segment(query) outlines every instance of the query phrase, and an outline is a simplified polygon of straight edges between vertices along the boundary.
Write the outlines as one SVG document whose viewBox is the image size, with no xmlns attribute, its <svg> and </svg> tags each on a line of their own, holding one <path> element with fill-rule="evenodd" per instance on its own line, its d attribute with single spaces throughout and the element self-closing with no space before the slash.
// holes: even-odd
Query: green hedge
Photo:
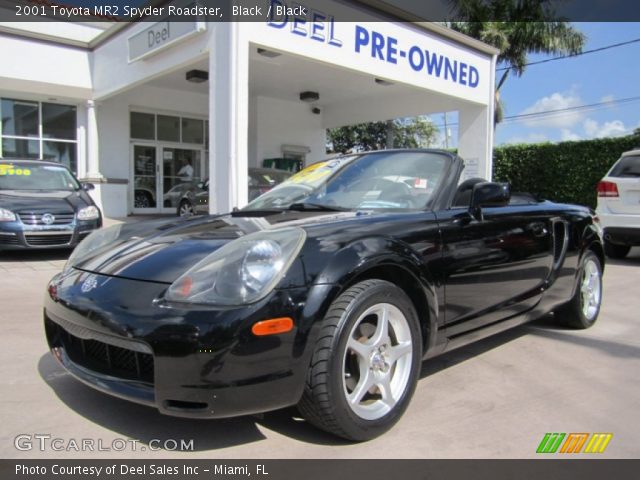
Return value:
<svg viewBox="0 0 640 480">
<path fill-rule="evenodd" d="M 494 148 L 493 177 L 495 181 L 506 181 L 511 183 L 513 192 L 529 192 L 553 201 L 582 204 L 595 208 L 597 196 L 596 191 L 597 182 L 601 179 L 620 156 L 622 152 L 640 147 L 640 136 L 632 135 L 623 137 L 572 142 L 512 145 Z"/>
</svg>

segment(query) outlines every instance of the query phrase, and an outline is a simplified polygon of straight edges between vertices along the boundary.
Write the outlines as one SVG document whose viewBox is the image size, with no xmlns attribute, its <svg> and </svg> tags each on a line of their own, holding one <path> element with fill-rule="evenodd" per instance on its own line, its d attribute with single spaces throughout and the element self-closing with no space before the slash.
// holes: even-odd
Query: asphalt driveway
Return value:
<svg viewBox="0 0 640 480">
<path fill-rule="evenodd" d="M 42 329 L 41 303 L 47 281 L 63 267 L 67 253 L 0 253 L 0 319 L 3 330 L 0 353 L 0 416 L 1 428 L 0 455 L 4 458 L 168 458 L 516 458 L 532 457 L 545 432 L 613 432 L 613 437 L 602 458 L 638 458 L 640 441 L 640 294 L 640 247 L 623 261 L 610 261 L 606 267 L 604 304 L 598 324 L 588 331 L 574 331 L 554 326 L 553 317 L 523 326 L 426 362 L 414 399 L 400 423 L 389 434 L 365 444 L 348 444 L 316 430 L 297 417 L 294 409 L 228 420 L 198 421 L 161 416 L 155 410 L 103 395 L 77 382 L 58 366 L 48 352 Z M 72 443 L 91 439 L 109 449 L 77 452 Z M 174 451 L 175 444 L 192 441 L 192 452 Z M 17 449 L 14 441 L 19 434 L 32 441 Z M 34 434 L 44 434 L 44 440 L 34 441 Z M 54 437 L 59 451 L 50 448 Z M 127 440 L 136 440 L 118 450 Z"/>
</svg>

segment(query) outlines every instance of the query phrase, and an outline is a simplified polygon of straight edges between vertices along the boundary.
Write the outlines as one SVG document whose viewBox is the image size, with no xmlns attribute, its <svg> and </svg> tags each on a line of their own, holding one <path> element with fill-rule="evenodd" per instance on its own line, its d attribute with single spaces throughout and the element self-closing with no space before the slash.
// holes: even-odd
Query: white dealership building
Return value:
<svg viewBox="0 0 640 480">
<path fill-rule="evenodd" d="M 193 180 L 210 177 L 210 212 L 223 212 L 248 203 L 248 168 L 266 165 L 289 167 L 296 163 L 308 164 L 326 157 L 326 129 L 355 123 L 445 112 L 457 112 L 459 154 L 467 161 L 465 176 L 490 177 L 493 139 L 494 72 L 497 52 L 493 48 L 433 23 L 413 23 L 393 9 L 366 7 L 359 2 L 325 1 L 321 9 L 304 9 L 297 15 L 273 16 L 262 21 L 228 23 L 194 21 L 120 22 L 62 22 L 0 23 L 0 73 L 1 157 L 57 160 L 71 167 L 79 177 L 97 185 L 92 194 L 107 216 L 120 218 L 133 213 L 175 213 L 172 193 L 179 192 L 186 165 Z M 274 4 L 285 5 L 287 0 L 272 0 Z"/>
</svg>

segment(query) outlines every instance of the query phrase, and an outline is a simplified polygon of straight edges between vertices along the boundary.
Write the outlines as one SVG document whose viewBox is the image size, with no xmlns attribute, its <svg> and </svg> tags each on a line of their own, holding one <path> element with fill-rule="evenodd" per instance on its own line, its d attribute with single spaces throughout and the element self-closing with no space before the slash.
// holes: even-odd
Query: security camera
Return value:
<svg viewBox="0 0 640 480">
<path fill-rule="evenodd" d="M 312 109 L 312 113 L 318 115 L 321 113 L 321 109 L 318 107 L 313 107 Z"/>
</svg>

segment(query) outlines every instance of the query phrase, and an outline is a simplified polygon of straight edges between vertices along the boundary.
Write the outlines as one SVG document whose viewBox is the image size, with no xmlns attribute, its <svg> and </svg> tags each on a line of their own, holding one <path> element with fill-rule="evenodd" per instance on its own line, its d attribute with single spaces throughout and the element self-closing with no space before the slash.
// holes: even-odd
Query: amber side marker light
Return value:
<svg viewBox="0 0 640 480">
<path fill-rule="evenodd" d="M 281 317 L 283 318 L 278 318 L 266 320 L 258 322 L 252 326 L 252 333 L 257 336 L 262 336 L 286 333 L 293 329 L 294 323 L 292 319 L 288 317 Z"/>
</svg>

